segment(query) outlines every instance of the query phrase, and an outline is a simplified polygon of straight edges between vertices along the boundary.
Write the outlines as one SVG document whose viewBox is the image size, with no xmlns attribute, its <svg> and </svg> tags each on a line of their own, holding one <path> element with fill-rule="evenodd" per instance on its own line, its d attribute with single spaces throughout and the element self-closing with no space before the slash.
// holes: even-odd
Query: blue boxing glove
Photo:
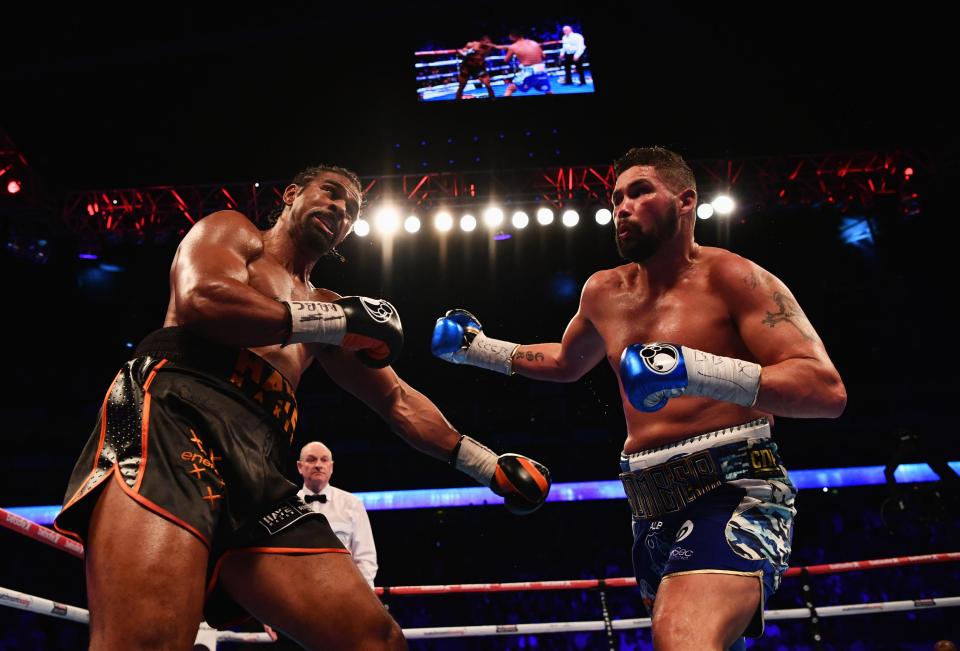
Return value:
<svg viewBox="0 0 960 651">
<path fill-rule="evenodd" d="M 654 412 L 664 407 L 669 399 L 685 395 L 711 398 L 745 406 L 754 406 L 759 388 L 761 368 L 758 364 L 705 352 L 679 345 L 666 343 L 632 344 L 623 350 L 620 362 L 620 375 L 627 398 L 636 409 L 646 412 Z"/>
<path fill-rule="evenodd" d="M 465 349 L 469 347 L 476 335 L 482 333 L 482 327 L 478 320 L 468 311 L 459 309 L 447 311 L 444 316 L 437 320 L 433 333 L 431 344 L 431 349 L 434 355 L 452 363 L 463 363 Z"/>
<path fill-rule="evenodd" d="M 625 392 L 630 402 L 636 409 L 646 412 L 654 412 L 664 407 L 669 399 L 681 396 L 688 385 L 686 366 L 680 347 L 669 344 L 652 343 L 650 344 L 634 344 L 624 349 L 620 362 L 620 373 Z"/>
<path fill-rule="evenodd" d="M 519 344 L 493 339 L 485 336 L 481 325 L 476 317 L 466 310 L 456 309 L 449 311 L 435 323 L 431 344 L 431 349 L 434 355 L 446 361 L 457 364 L 467 364 L 510 375 L 512 374 L 512 358 Z"/>
</svg>

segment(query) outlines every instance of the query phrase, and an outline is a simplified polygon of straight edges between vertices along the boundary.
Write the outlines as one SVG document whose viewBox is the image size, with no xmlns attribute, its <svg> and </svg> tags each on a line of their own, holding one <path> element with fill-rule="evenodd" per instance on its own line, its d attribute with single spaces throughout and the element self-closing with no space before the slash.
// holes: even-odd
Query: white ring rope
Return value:
<svg viewBox="0 0 960 651">
<path fill-rule="evenodd" d="M 435 639 L 442 638 L 585 632 L 598 632 L 604 630 L 604 621 L 552 622 L 548 623 L 485 625 L 455 627 L 408 628 L 402 631 L 407 639 Z M 829 617 L 943 608 L 960 606 L 960 596 L 949 597 L 817 607 L 817 616 Z M 0 587 L 0 604 L 23 610 L 83 623 L 89 623 L 89 614 L 87 610 Z M 267 643 L 272 641 L 266 633 L 215 631 L 217 642 L 230 641 L 257 643 Z M 765 611 L 764 616 L 767 621 L 805 619 L 813 616 L 807 607 Z M 650 627 L 650 618 L 612 620 L 613 630 L 626 630 Z M 212 629 L 203 623 L 198 636 L 206 637 L 212 635 Z"/>
<path fill-rule="evenodd" d="M 601 580 L 534 581 L 511 583 L 378 587 L 376 593 L 388 595 L 421 594 L 446 594 L 458 592 L 492 592 L 571 589 L 594 589 L 598 587 L 632 587 L 636 581 L 630 577 Z M 574 632 L 605 631 L 605 621 L 592 621 L 415 628 L 403 629 L 407 639 L 422 639 Z M 953 562 L 960 560 L 960 552 L 942 553 L 847 562 L 792 568 L 786 574 L 825 574 L 932 563 Z M 932 609 L 960 606 L 960 596 L 817 607 L 816 616 L 825 617 Z M 85 624 L 89 624 L 89 610 L 0 587 L 0 605 Z M 19 533 L 77 556 L 83 556 L 83 547 L 53 531 L 0 508 L 0 525 Z M 214 649 L 217 642 L 226 641 L 268 643 L 273 641 L 267 633 L 217 631 L 202 622 L 197 637 L 197 642 L 211 644 Z M 808 607 L 765 611 L 764 616 L 768 621 L 812 618 L 814 615 Z M 611 622 L 614 631 L 650 627 L 650 618 L 619 619 Z"/>
</svg>

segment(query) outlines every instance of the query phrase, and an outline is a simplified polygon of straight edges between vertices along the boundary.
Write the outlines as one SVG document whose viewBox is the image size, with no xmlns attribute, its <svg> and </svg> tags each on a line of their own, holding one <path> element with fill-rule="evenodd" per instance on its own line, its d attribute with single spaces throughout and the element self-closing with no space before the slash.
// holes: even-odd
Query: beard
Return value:
<svg viewBox="0 0 960 651">
<path fill-rule="evenodd" d="M 307 250 L 313 252 L 319 257 L 329 254 L 334 250 L 335 239 L 331 237 L 314 222 L 312 216 L 297 224 L 292 221 L 289 228 L 289 232 L 292 239 L 298 242 Z"/>
<path fill-rule="evenodd" d="M 642 263 L 648 259 L 659 249 L 661 241 L 655 234 L 644 232 L 638 235 L 634 235 L 627 241 L 622 241 L 618 236 L 615 239 L 617 250 L 622 259 L 629 262 Z"/>
<path fill-rule="evenodd" d="M 672 238 L 679 228 L 679 221 L 678 210 L 675 204 L 671 204 L 668 212 L 664 219 L 655 221 L 652 227 L 638 232 L 631 232 L 631 237 L 625 241 L 621 240 L 614 231 L 616 248 L 621 258 L 629 262 L 642 263 L 646 261 L 658 251 L 664 242 Z"/>
<path fill-rule="evenodd" d="M 310 229 L 304 231 L 304 241 L 310 250 L 314 251 L 322 255 L 326 255 L 329 251 L 333 249 L 333 242 L 325 233 Z"/>
</svg>

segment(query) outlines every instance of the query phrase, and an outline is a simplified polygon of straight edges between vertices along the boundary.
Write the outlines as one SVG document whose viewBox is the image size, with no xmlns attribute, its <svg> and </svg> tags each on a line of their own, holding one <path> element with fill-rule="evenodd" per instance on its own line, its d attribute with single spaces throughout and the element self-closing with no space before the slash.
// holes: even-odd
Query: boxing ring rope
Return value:
<svg viewBox="0 0 960 651">
<path fill-rule="evenodd" d="M 456 637 L 518 635 L 551 633 L 600 632 L 607 628 L 607 621 L 596 621 L 563 622 L 531 624 L 484 625 L 460 627 L 417 628 L 402 630 L 407 639 L 434 639 Z M 890 612 L 960 606 L 960 596 L 944 598 L 842 605 L 818 608 L 817 615 L 821 617 L 842 616 L 883 612 Z M 810 612 L 806 607 L 780 610 L 764 610 L 765 621 L 780 620 L 805 619 L 810 617 Z M 631 619 L 611 620 L 610 625 L 613 630 L 630 630 L 650 627 L 651 622 L 650 618 L 635 618 Z"/>
<path fill-rule="evenodd" d="M 89 611 L 80 607 L 72 606 L 6 588 L 0 587 L 0 604 L 17 609 L 36 613 L 83 624 L 89 624 Z M 217 642 L 235 642 L 268 643 L 273 641 L 267 633 L 224 631 L 217 631 L 202 622 L 198 633 L 197 642 L 210 642 L 212 637 Z"/>
<path fill-rule="evenodd" d="M 53 530 L 35 523 L 25 518 L 0 507 L 0 525 L 30 538 L 66 552 L 78 558 L 83 558 L 83 546 L 79 543 L 60 534 Z"/>
<path fill-rule="evenodd" d="M 438 639 L 442 638 L 560 633 L 613 631 L 646 628 L 650 626 L 650 618 L 610 619 L 605 607 L 603 620 L 589 621 L 413 628 L 403 629 L 407 639 Z M 388 596 L 494 592 L 511 592 L 565 590 L 599 590 L 603 600 L 605 588 L 635 587 L 637 581 L 630 576 L 605 579 L 593 579 L 411 586 L 377 587 L 374 591 L 379 595 Z M 814 608 L 808 601 L 807 607 L 765 611 L 764 616 L 767 621 L 809 619 L 815 623 L 820 617 L 827 617 L 934 609 L 960 606 L 960 596 L 839 605 Z M 818 575 L 875 569 L 960 561 L 960 552 L 950 552 L 823 564 L 791 568 L 785 573 L 785 577 Z M 89 623 L 89 610 L 0 587 L 0 605 L 81 623 Z M 83 558 L 83 545 L 0 507 L 0 524 L 12 531 L 78 557 Z M 218 642 L 270 643 L 272 639 L 265 633 L 217 631 L 202 623 L 196 641 L 214 650 Z"/>
<path fill-rule="evenodd" d="M 407 628 L 402 630 L 407 639 L 438 639 L 443 638 L 586 632 L 601 632 L 609 627 L 613 630 L 630 630 L 650 627 L 651 618 L 633 618 L 629 619 L 521 624 L 507 624 L 448 627 Z M 829 617 L 931 609 L 960 606 L 960 596 L 950 597 L 840 605 L 817 608 L 817 617 Z M 18 609 L 81 623 L 90 623 L 88 610 L 0 587 L 0 604 Z M 269 643 L 274 641 L 265 633 L 217 631 L 202 623 L 197 642 L 230 642 Z M 807 607 L 764 611 L 765 621 L 806 619 L 812 616 Z"/>
<path fill-rule="evenodd" d="M 545 591 L 551 590 L 611 588 L 636 586 L 636 579 L 632 577 L 618 577 L 620 578 L 499 583 L 380 587 L 375 588 L 377 595 L 418 595 L 485 592 Z M 783 576 L 788 577 L 801 575 L 804 571 L 812 575 L 839 573 L 862 570 L 924 564 L 960 561 L 960 552 L 941 553 L 806 566 L 789 568 Z"/>
</svg>

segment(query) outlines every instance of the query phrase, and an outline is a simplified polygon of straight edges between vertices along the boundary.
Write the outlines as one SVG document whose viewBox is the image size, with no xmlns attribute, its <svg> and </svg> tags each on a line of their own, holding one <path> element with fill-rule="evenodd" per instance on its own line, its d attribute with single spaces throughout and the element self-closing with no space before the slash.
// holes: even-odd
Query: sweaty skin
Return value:
<svg viewBox="0 0 960 651">
<path fill-rule="evenodd" d="M 217 212 L 199 221 L 181 242 L 170 272 L 171 293 L 164 325 L 183 327 L 224 345 L 250 347 L 296 384 L 313 359 L 318 359 L 333 380 L 365 401 L 414 447 L 440 458 L 447 458 L 460 436 L 427 399 L 404 383 L 391 369 L 368 369 L 350 352 L 337 348 L 298 344 L 282 347 L 289 325 L 288 309 L 276 299 L 332 300 L 336 293 L 312 287 L 308 279 L 315 262 L 346 237 L 359 213 L 360 192 L 340 174 L 324 172 L 302 187 L 292 184 L 283 193 L 284 209 L 275 227 L 261 232 L 242 214 L 234 211 Z M 87 594 L 90 607 L 91 649 L 191 648 L 202 616 L 210 551 L 201 540 L 177 524 L 143 507 L 125 494 L 120 481 L 108 480 L 92 512 L 86 549 Z M 311 649 L 406 649 L 401 629 L 377 600 L 347 553 L 283 555 L 234 550 L 220 558 L 219 578 L 224 590 L 245 610 Z"/>
<path fill-rule="evenodd" d="M 295 386 L 315 359 L 335 382 L 365 402 L 390 424 L 391 428 L 412 446 L 436 458 L 447 460 L 460 435 L 428 399 L 404 382 L 392 368 L 372 369 L 361 364 L 349 350 L 318 344 L 284 344 L 290 319 L 282 300 L 332 301 L 341 297 L 334 291 L 314 287 L 308 279 L 317 259 L 345 239 L 358 215 L 362 197 L 346 178 L 326 171 L 301 189 L 291 184 L 284 193 L 284 202 L 290 208 L 273 228 L 262 232 L 241 213 L 229 210 L 212 214 L 193 227 L 179 247 L 171 269 L 171 296 L 163 326 L 184 326 L 223 344 L 248 347 L 275 367 Z"/>
<path fill-rule="evenodd" d="M 777 278 L 754 263 L 726 250 L 700 246 L 692 240 L 696 192 L 674 194 L 652 167 L 636 166 L 620 174 L 612 197 L 618 237 L 624 247 L 652 233 L 663 237 L 659 250 L 641 264 L 634 262 L 593 274 L 584 286 L 578 311 L 566 329 L 561 343 L 521 345 L 514 356 L 514 371 L 530 378 L 567 382 L 576 380 L 605 358 L 619 378 L 619 359 L 625 347 L 634 343 L 669 342 L 762 365 L 760 392 L 753 408 L 703 398 L 687 397 L 672 400 L 658 412 L 641 413 L 631 406 L 619 385 L 628 430 L 623 450 L 628 454 L 765 416 L 836 417 L 847 402 L 843 384 L 820 339 L 788 288 Z"/>
<path fill-rule="evenodd" d="M 513 371 L 530 378 L 558 382 L 574 382 L 606 358 L 618 378 L 627 428 L 623 451 L 631 454 L 767 416 L 808 417 L 837 417 L 847 404 L 844 386 L 822 343 L 788 288 L 777 278 L 750 261 L 725 250 L 700 246 L 693 238 L 697 193 L 692 183 L 675 174 L 670 186 L 652 165 L 634 165 L 620 172 L 611 196 L 618 250 L 629 263 L 593 274 L 584 286 L 578 311 L 568 325 L 560 342 L 517 346 L 513 358 Z M 662 576 L 652 608 L 652 635 L 656 650 L 727 649 L 742 635 L 762 605 L 762 582 L 757 574 L 716 568 L 675 571 Z M 690 395 L 673 398 L 659 411 L 641 414 L 628 401 L 619 375 L 621 354 L 628 345 L 655 342 L 670 343 L 759 364 L 762 368 L 756 401 L 752 408 Z M 690 510 L 691 521 L 707 517 Z M 715 544 L 728 545 L 721 537 Z"/>
</svg>

